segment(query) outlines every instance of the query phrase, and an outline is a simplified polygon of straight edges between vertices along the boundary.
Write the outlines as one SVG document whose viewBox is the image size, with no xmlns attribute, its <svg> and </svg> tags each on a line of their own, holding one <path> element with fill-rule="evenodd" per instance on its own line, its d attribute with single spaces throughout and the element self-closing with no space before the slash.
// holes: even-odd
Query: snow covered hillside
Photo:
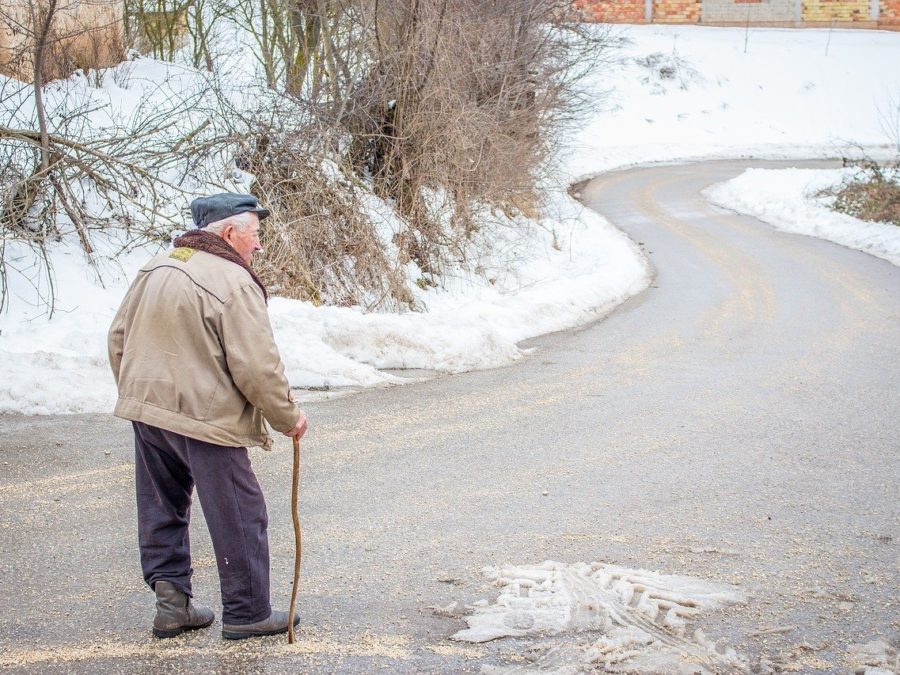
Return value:
<svg viewBox="0 0 900 675">
<path fill-rule="evenodd" d="M 443 288 L 419 290 L 417 300 L 426 312 L 376 315 L 357 308 L 314 307 L 308 303 L 278 298 L 269 305 L 273 326 L 293 387 L 326 388 L 388 384 L 401 381 L 381 369 L 414 368 L 454 372 L 509 364 L 524 355 L 517 343 L 529 337 L 582 324 L 601 315 L 648 285 L 651 271 L 639 250 L 626 236 L 567 196 L 566 187 L 574 180 L 620 166 L 706 157 L 833 157 L 854 142 L 875 153 L 890 153 L 893 141 L 883 124 L 900 100 L 900 34 L 868 31 L 752 29 L 643 26 L 615 28 L 628 41 L 612 68 L 598 72 L 589 84 L 599 107 L 579 132 L 569 138 L 558 168 L 558 184 L 547 187 L 543 219 L 530 224 L 528 238 L 511 229 L 507 241 L 499 240 L 475 272 L 448 279 Z M 106 329 L 134 271 L 153 251 L 141 249 L 121 260 L 121 269 L 108 269 L 103 288 L 87 275 L 77 247 L 61 243 L 53 258 L 58 296 L 56 313 L 50 322 L 27 276 L 10 276 L 10 308 L 0 316 L 0 411 L 39 414 L 111 411 L 116 392 L 106 361 Z M 125 102 L 130 94 L 109 80 L 106 93 Z M 139 68 L 145 75 L 162 69 Z"/>
<path fill-rule="evenodd" d="M 623 50 L 623 61 L 608 74 L 599 73 L 592 86 L 595 91 L 611 90 L 600 111 L 576 137 L 566 165 L 576 177 L 629 165 L 682 159 L 759 157 L 776 158 L 810 158 L 848 153 L 850 143 L 865 146 L 871 153 L 893 153 L 896 149 L 897 110 L 900 105 L 900 37 L 897 33 L 861 30 L 802 30 L 653 26 L 624 27 L 621 35 L 633 42 Z"/>
</svg>

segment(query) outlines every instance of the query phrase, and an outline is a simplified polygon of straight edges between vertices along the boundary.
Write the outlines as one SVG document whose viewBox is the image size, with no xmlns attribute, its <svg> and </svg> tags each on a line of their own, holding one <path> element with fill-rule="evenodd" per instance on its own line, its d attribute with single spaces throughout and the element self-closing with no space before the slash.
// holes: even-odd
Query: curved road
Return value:
<svg viewBox="0 0 900 675">
<path fill-rule="evenodd" d="M 0 417 L 0 669 L 51 672 L 477 672 L 483 664 L 514 664 L 526 653 L 528 641 L 506 639 L 474 647 L 445 639 L 464 624 L 427 608 L 497 596 L 479 571 L 488 564 L 601 561 L 738 584 L 748 595 L 747 603 L 703 614 L 695 625 L 755 661 L 807 672 L 850 672 L 849 646 L 879 639 L 896 644 L 900 633 L 898 554 L 900 496 L 900 269 L 881 260 L 819 240 L 776 232 L 757 221 L 712 209 L 698 191 L 760 163 L 712 162 L 631 170 L 603 176 L 582 188 L 583 199 L 642 244 L 657 272 L 652 287 L 591 327 L 534 340 L 537 352 L 513 367 L 454 376 L 307 405 L 313 425 L 304 445 L 302 504 L 305 554 L 301 596 L 303 631 L 295 648 L 276 638 L 232 644 L 219 639 L 220 621 L 210 630 L 158 643 L 151 638 L 152 596 L 141 584 L 135 547 L 130 426 L 106 415 L 53 418 Z M 284 442 L 275 453 L 253 453 L 254 463 L 269 500 L 274 602 L 286 607 L 293 542 L 288 504 L 291 452 Z M 198 507 L 193 528 L 196 595 L 216 605 L 218 589 L 211 549 Z"/>
</svg>

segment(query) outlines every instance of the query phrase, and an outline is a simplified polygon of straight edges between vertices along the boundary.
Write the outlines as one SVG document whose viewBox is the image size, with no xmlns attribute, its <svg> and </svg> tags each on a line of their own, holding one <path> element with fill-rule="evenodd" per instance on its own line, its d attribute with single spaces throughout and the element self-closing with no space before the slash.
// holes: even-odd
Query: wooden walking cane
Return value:
<svg viewBox="0 0 900 675">
<path fill-rule="evenodd" d="M 293 582 L 289 609 L 288 644 L 294 644 L 294 618 L 301 566 L 302 550 L 302 537 L 298 511 L 298 496 L 300 469 L 300 442 L 298 437 L 293 437 L 293 462 L 291 506 L 295 540 L 295 560 Z"/>
</svg>

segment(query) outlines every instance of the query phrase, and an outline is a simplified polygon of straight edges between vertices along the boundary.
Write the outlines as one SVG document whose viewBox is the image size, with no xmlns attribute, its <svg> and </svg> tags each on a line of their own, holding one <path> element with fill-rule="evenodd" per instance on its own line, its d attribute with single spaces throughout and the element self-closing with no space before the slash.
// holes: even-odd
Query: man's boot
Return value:
<svg viewBox="0 0 900 675">
<path fill-rule="evenodd" d="M 222 636 L 227 639 L 242 639 L 261 636 L 273 635 L 287 632 L 288 628 L 288 611 L 272 611 L 268 618 L 260 621 L 249 624 L 223 624 Z M 294 621 L 294 626 L 298 625 L 300 621 L 300 617 L 295 614 Z"/>
<path fill-rule="evenodd" d="M 208 627 L 214 621 L 214 612 L 206 606 L 192 604 L 190 597 L 178 589 L 171 582 L 159 580 L 154 583 L 157 612 L 153 626 L 153 634 L 158 638 L 170 638 L 178 635 L 185 631 Z"/>
</svg>

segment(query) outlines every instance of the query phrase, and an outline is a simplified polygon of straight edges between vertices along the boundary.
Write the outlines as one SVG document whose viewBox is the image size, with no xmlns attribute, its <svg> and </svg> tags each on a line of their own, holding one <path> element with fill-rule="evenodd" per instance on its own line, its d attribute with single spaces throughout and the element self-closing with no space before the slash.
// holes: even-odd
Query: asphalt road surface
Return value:
<svg viewBox="0 0 900 675">
<path fill-rule="evenodd" d="M 761 163 L 714 162 L 630 170 L 605 176 L 581 188 L 584 200 L 641 243 L 656 271 L 651 288 L 590 327 L 533 340 L 535 352 L 512 367 L 436 379 L 306 405 L 312 427 L 303 444 L 302 504 L 304 552 L 300 599 L 303 626 L 293 647 L 282 636 L 234 643 L 221 640 L 219 619 L 211 628 L 160 642 L 150 636 L 154 598 L 141 582 L 137 556 L 130 425 L 107 415 L 0 418 L 0 669 L 48 672 L 478 672 L 482 665 L 523 664 L 530 641 L 512 638 L 474 646 L 447 640 L 465 624 L 428 608 L 497 597 L 480 572 L 485 564 L 598 561 L 736 584 L 749 596 L 746 603 L 702 614 L 695 624 L 755 662 L 801 672 L 851 672 L 850 646 L 880 639 L 897 647 L 900 634 L 898 543 L 900 536 L 900 269 L 879 259 L 812 238 L 780 233 L 757 221 L 716 210 L 705 203 L 699 190 Z M 269 502 L 273 605 L 287 608 L 294 550 L 289 507 L 291 452 L 284 438 L 274 452 L 251 455 Z M 213 553 L 198 503 L 192 527 L 196 597 L 220 610 Z"/>
</svg>

